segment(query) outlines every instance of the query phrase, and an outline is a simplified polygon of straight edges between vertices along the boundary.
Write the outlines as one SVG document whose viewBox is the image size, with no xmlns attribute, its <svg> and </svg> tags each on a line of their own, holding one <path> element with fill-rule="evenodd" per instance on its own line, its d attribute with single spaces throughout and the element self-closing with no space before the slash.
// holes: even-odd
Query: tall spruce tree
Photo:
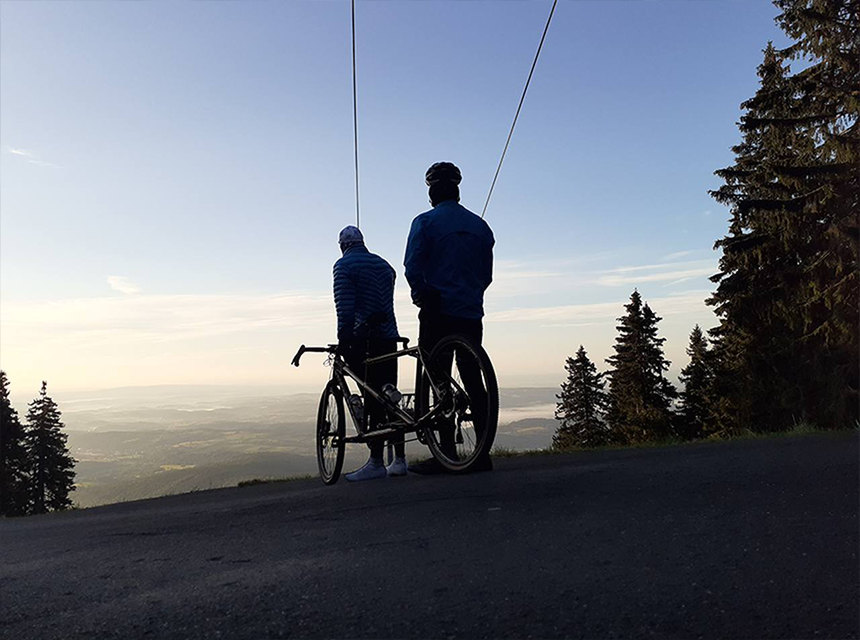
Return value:
<svg viewBox="0 0 860 640">
<path fill-rule="evenodd" d="M 798 42 L 781 51 L 768 44 L 758 73 L 762 84 L 755 96 L 741 105 L 746 111 L 739 125 L 743 138 L 734 148 L 735 165 L 716 172 L 726 183 L 711 194 L 732 210 L 728 234 L 715 244 L 723 250 L 715 293 L 709 301 L 720 317 L 720 325 L 711 332 L 717 369 L 715 415 L 718 429 L 726 434 L 746 428 L 763 431 L 784 429 L 797 420 L 810 420 L 824 427 L 840 427 L 857 419 L 858 401 L 858 237 L 858 211 L 860 207 L 860 91 L 860 0 L 778 0 L 780 26 Z M 804 56 L 807 67 L 792 76 L 788 60 Z"/>
<path fill-rule="evenodd" d="M 711 412 L 711 396 L 714 379 L 710 353 L 707 341 L 700 327 L 696 325 L 690 335 L 690 342 L 686 352 L 690 359 L 689 364 L 681 371 L 680 378 L 683 388 L 680 394 L 675 432 L 681 437 L 689 440 L 703 437 L 709 434 L 707 422 Z"/>
<path fill-rule="evenodd" d="M 860 274 L 858 270 L 858 248 L 860 244 L 860 0 L 776 0 L 775 4 L 783 12 L 776 18 L 783 30 L 797 42 L 780 52 L 785 58 L 804 58 L 810 65 L 788 79 L 789 89 L 797 95 L 802 110 L 774 126 L 799 129 L 814 142 L 814 153 L 807 157 L 794 158 L 796 163 L 780 168 L 787 178 L 793 178 L 803 203 L 802 215 L 790 220 L 785 232 L 795 246 L 804 248 L 804 304 L 801 310 L 805 334 L 819 338 L 818 343 L 828 350 L 838 349 L 846 359 L 837 359 L 838 375 L 853 374 L 855 400 L 857 391 L 858 313 L 860 306 Z"/>
<path fill-rule="evenodd" d="M 27 461 L 23 438 L 24 434 L 17 412 L 11 405 L 9 394 L 9 382 L 5 372 L 0 369 L 0 516 L 16 516 L 26 514 L 28 504 L 26 467 Z"/>
<path fill-rule="evenodd" d="M 678 393 L 664 375 L 670 364 L 664 357 L 662 346 L 666 339 L 657 336 L 657 324 L 661 319 L 643 301 L 635 289 L 630 298 L 630 303 L 625 306 L 626 314 L 618 319 L 615 355 L 605 361 L 612 367 L 606 374 L 610 382 L 608 420 L 614 440 L 623 443 L 631 443 L 665 439 L 672 434 L 672 421 L 671 404 Z"/>
<path fill-rule="evenodd" d="M 25 444 L 29 460 L 30 510 L 34 513 L 66 509 L 73 505 L 68 494 L 74 490 L 74 461 L 70 455 L 67 446 L 67 434 L 63 433 L 63 425 L 58 407 L 51 397 L 47 395 L 47 383 L 43 381 L 39 397 L 30 403 L 27 415 L 27 427 L 25 431 Z"/>
<path fill-rule="evenodd" d="M 607 406 L 607 399 L 604 389 L 603 375 L 597 372 L 596 366 L 590 361 L 582 344 L 574 358 L 567 357 L 565 368 L 568 374 L 567 379 L 561 386 L 561 393 L 557 395 L 558 401 L 555 417 L 560 423 L 552 441 L 552 448 L 561 450 L 573 448 L 602 446 L 609 443 L 609 431 L 604 419 Z"/>
<path fill-rule="evenodd" d="M 726 183 L 711 195 L 732 207 L 729 234 L 714 245 L 722 250 L 719 273 L 712 279 L 719 285 L 708 303 L 714 305 L 722 323 L 711 333 L 719 365 L 718 376 L 721 401 L 717 406 L 717 431 L 727 436 L 746 428 L 766 430 L 783 427 L 790 416 L 790 398 L 795 394 L 798 381 L 795 368 L 790 366 L 794 358 L 792 347 L 800 336 L 774 311 L 786 305 L 799 278 L 799 267 L 783 249 L 775 231 L 764 223 L 769 214 L 763 203 L 786 198 L 790 189 L 776 178 L 772 167 L 781 164 L 788 149 L 798 147 L 792 136 L 784 140 L 777 130 L 757 124 L 763 119 L 783 117 L 791 111 L 790 98 L 785 89 L 786 69 L 777 51 L 768 44 L 763 62 L 758 71 L 762 86 L 756 96 L 742 105 L 747 111 L 739 125 L 745 133 L 743 141 L 733 148 L 736 158 L 736 165 L 716 172 Z"/>
</svg>

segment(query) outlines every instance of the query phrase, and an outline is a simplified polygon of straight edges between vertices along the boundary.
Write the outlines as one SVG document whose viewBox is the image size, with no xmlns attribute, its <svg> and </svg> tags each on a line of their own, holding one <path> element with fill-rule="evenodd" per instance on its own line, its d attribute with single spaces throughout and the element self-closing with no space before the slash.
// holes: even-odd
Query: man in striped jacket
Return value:
<svg viewBox="0 0 860 640">
<path fill-rule="evenodd" d="M 395 271 L 387 261 L 367 249 L 361 232 L 357 227 L 348 226 L 339 233 L 339 245 L 343 254 L 333 267 L 334 297 L 337 314 L 337 333 L 339 348 L 344 355 L 348 367 L 365 380 L 370 387 L 379 392 L 386 383 L 397 384 L 397 359 L 367 366 L 363 363 L 366 359 L 395 351 L 398 334 L 393 303 Z M 383 461 L 384 442 L 378 440 L 370 444 L 370 458 L 363 467 L 344 476 L 349 481 L 369 480 L 388 476 L 401 476 L 407 473 L 402 436 L 399 441 L 395 441 L 395 460 L 386 468 Z M 383 406 L 368 396 L 365 400 L 365 411 L 368 429 L 376 428 L 387 416 Z"/>
</svg>

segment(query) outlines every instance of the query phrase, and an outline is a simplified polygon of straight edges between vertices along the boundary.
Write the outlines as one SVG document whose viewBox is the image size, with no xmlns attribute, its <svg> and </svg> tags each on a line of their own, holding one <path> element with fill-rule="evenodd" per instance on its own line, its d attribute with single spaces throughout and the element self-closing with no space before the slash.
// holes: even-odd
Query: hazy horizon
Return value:
<svg viewBox="0 0 860 640">
<path fill-rule="evenodd" d="M 234 486 L 241 481 L 262 478 L 280 478 L 317 473 L 314 433 L 319 394 L 315 393 L 243 395 L 240 389 L 198 385 L 187 387 L 151 387 L 114 389 L 112 393 L 69 395 L 58 401 L 71 455 L 76 461 L 76 490 L 72 496 L 77 505 L 86 506 L 224 486 Z M 553 419 L 555 388 L 501 389 L 499 427 L 494 445 L 514 450 L 540 449 L 549 446 L 556 425 Z M 359 466 L 367 457 L 367 448 L 361 445 L 347 446 L 346 468 Z M 427 455 L 427 448 L 415 442 L 408 442 L 407 454 L 412 457 Z"/>
</svg>

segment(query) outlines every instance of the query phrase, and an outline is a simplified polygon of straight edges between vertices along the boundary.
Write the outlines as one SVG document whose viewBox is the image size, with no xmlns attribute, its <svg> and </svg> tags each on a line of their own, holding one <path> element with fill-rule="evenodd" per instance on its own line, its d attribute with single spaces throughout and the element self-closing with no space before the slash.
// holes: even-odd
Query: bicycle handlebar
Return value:
<svg viewBox="0 0 860 640">
<path fill-rule="evenodd" d="M 305 352 L 335 353 L 338 345 L 334 344 L 330 344 L 324 347 L 308 347 L 302 344 L 292 359 L 291 364 L 296 367 L 300 367 L 300 359 Z M 404 348 L 406 348 L 409 342 L 409 338 L 403 337 L 398 337 L 396 340 L 397 343 L 402 343 Z"/>
<path fill-rule="evenodd" d="M 312 352 L 333 353 L 336 349 L 337 345 L 329 345 L 325 347 L 308 347 L 302 344 L 291 361 L 292 366 L 299 367 L 301 356 L 306 352 Z"/>
</svg>

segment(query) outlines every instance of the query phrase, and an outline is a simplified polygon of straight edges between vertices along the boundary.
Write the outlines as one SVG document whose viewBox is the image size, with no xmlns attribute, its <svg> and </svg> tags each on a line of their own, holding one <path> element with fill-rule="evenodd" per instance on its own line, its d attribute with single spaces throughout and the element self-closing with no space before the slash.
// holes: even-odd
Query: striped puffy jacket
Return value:
<svg viewBox="0 0 860 640">
<path fill-rule="evenodd" d="M 376 338 L 391 339 L 399 337 L 397 329 L 393 303 L 395 272 L 389 263 L 379 256 L 370 252 L 362 244 L 348 248 L 342 257 L 336 261 L 333 269 L 334 289 L 334 297 L 337 314 L 337 334 L 339 343 L 344 344 L 357 339 Z"/>
</svg>

